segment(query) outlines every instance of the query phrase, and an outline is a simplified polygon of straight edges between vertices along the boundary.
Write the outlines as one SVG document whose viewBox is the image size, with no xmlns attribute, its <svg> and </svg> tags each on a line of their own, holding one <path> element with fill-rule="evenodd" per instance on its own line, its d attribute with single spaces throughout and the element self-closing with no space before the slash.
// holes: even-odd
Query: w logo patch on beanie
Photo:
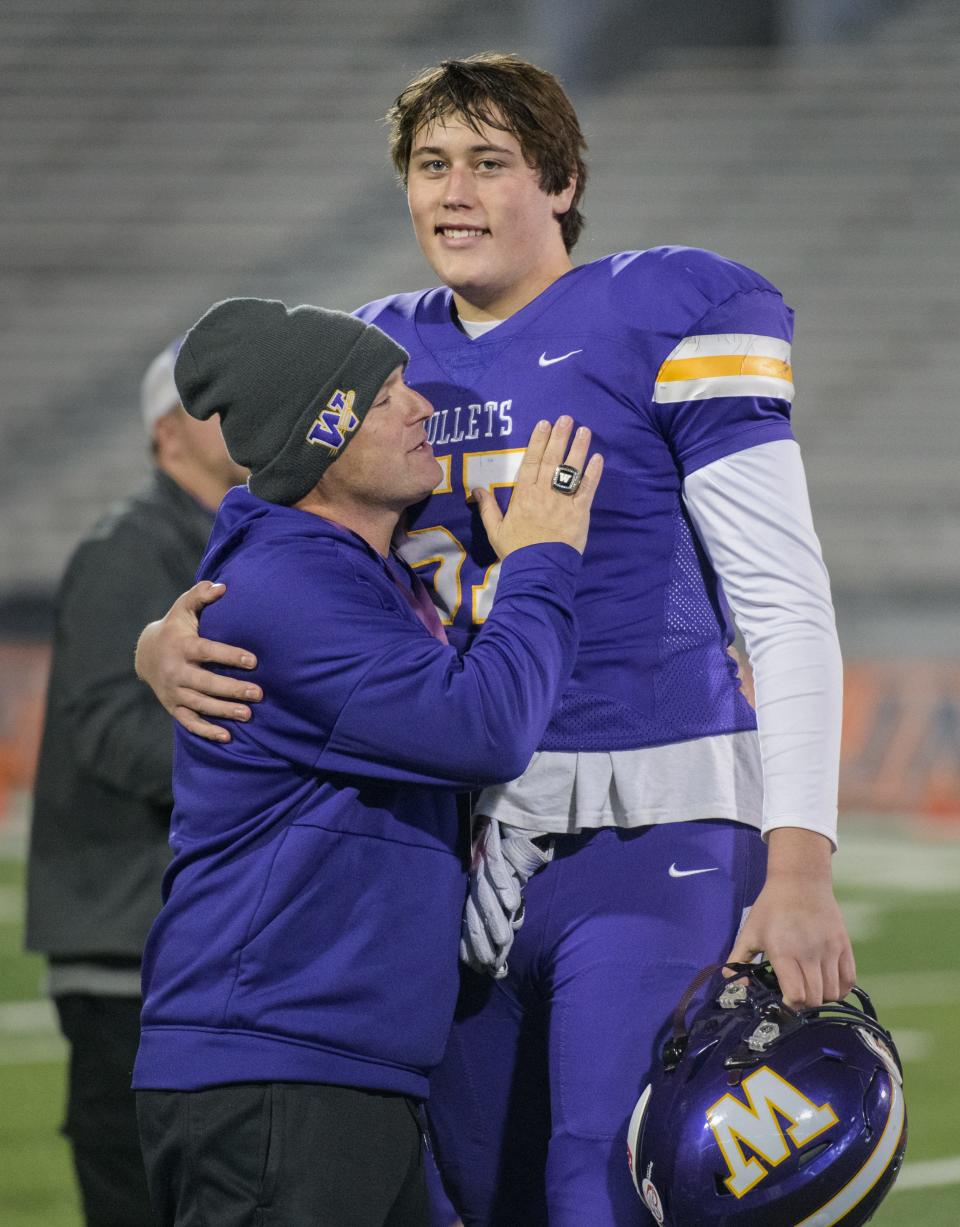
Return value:
<svg viewBox="0 0 960 1227">
<path fill-rule="evenodd" d="M 307 443 L 321 445 L 335 451 L 343 446 L 346 436 L 355 430 L 360 424 L 360 420 L 354 412 L 353 407 L 356 394 L 354 390 L 345 391 L 337 389 L 327 402 L 327 406 L 316 418 L 306 436 Z"/>
</svg>

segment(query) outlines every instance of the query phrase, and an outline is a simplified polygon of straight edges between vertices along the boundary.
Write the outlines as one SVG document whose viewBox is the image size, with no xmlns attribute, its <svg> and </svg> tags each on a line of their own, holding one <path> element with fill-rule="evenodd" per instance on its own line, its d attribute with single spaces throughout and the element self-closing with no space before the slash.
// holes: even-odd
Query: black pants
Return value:
<svg viewBox="0 0 960 1227">
<path fill-rule="evenodd" d="M 140 1034 L 140 998 L 67 995 L 55 999 L 62 1031 L 70 1046 L 67 1111 L 63 1132 L 70 1141 L 87 1227 L 150 1227 L 153 1221 L 138 1135 L 134 1094 L 129 1085 Z"/>
<path fill-rule="evenodd" d="M 137 1107 L 144 1156 L 155 1213 L 163 1227 L 429 1227 L 422 1138 L 415 1103 L 401 1096 L 328 1085 L 289 1083 L 245 1083 L 191 1092 L 137 1091 Z"/>
</svg>

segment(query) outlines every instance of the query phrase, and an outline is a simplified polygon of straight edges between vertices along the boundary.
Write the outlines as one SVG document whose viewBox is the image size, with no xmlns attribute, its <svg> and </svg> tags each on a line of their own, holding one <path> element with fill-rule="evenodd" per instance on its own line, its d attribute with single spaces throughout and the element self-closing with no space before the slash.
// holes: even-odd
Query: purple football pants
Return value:
<svg viewBox="0 0 960 1227">
<path fill-rule="evenodd" d="M 499 982 L 463 968 L 455 1023 L 444 1058 L 432 1079 L 428 1112 L 443 1181 L 466 1227 L 646 1227 L 651 1218 L 634 1191 L 625 1156 L 628 1120 L 668 1031 L 673 1008 L 696 971 L 729 955 L 745 908 L 751 905 L 763 883 L 767 851 L 755 829 L 728 821 L 699 821 L 623 830 L 607 829 L 558 837 L 554 860 L 527 883 L 525 920 L 510 955 L 508 976 Z"/>
</svg>

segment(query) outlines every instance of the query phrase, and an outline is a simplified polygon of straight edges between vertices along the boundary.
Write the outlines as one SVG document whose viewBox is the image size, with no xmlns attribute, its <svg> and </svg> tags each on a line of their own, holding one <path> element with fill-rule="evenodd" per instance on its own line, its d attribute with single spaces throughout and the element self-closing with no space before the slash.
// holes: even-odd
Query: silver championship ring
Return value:
<svg viewBox="0 0 960 1227">
<path fill-rule="evenodd" d="M 551 483 L 553 488 L 562 493 L 571 495 L 575 493 L 581 483 L 582 473 L 580 469 L 566 464 L 561 464 L 556 467 Z"/>
</svg>

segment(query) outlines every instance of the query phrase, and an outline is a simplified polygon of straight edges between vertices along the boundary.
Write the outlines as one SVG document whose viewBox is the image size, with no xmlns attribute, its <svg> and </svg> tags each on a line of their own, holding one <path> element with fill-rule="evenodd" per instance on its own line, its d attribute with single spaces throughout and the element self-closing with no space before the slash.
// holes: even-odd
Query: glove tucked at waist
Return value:
<svg viewBox="0 0 960 1227">
<path fill-rule="evenodd" d="M 515 933 L 523 921 L 523 887 L 529 878 L 552 859 L 554 850 L 552 842 L 545 848 L 534 842 L 542 833 L 509 826 L 485 817 L 479 817 L 475 822 L 469 893 L 462 918 L 460 949 L 460 959 L 476 972 L 484 972 L 498 979 L 507 974 L 507 959 Z"/>
</svg>

